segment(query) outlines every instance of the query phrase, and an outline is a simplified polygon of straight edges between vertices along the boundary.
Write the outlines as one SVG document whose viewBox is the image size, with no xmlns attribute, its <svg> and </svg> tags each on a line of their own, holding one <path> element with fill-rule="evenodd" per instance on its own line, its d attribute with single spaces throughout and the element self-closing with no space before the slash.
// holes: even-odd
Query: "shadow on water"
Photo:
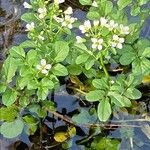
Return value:
<svg viewBox="0 0 150 150">
<path fill-rule="evenodd" d="M 50 149 L 61 150 L 60 144 L 54 142 L 53 136 L 55 130 L 62 130 L 60 131 L 66 130 L 68 124 L 60 119 L 55 117 L 51 114 L 47 114 L 49 115 L 43 120 L 41 120 L 41 125 L 34 135 L 28 137 L 25 133 L 16 139 L 10 140 L 0 137 L 0 144 L 1 150 L 41 150 Z M 22 5 L 23 1 L 19 0 L 18 1 L 12 0 L 0 0 L 0 67 L 7 54 L 7 49 L 13 45 L 17 45 L 26 39 L 26 34 L 24 31 L 24 23 L 21 22 L 20 18 L 21 14 L 25 11 Z M 118 126 L 114 127 L 108 126 L 98 135 L 101 137 L 108 137 L 121 140 L 121 150 L 128 150 L 131 148 L 127 147 L 132 143 L 134 144 L 134 149 L 139 150 L 150 150 L 150 137 L 148 138 L 144 132 L 137 126 L 143 126 L 147 124 L 144 122 L 136 122 L 132 122 L 127 124 L 133 126 L 133 128 L 129 127 L 122 128 Z M 65 115 L 72 117 L 74 113 L 78 113 L 78 107 L 82 108 L 89 109 L 89 106 L 81 99 L 80 95 L 74 94 L 67 94 L 71 92 L 66 88 L 66 84 L 61 86 L 60 90 L 54 93 L 53 98 L 57 106 L 57 110 L 60 114 Z M 142 99 L 135 103 L 135 107 L 134 110 L 131 110 L 128 115 L 125 110 L 114 115 L 114 116 L 110 122 L 110 124 L 115 122 L 117 118 L 125 120 L 139 119 L 146 112 L 150 114 L 150 87 L 148 85 L 142 86 L 140 90 L 144 93 Z M 77 135 L 73 139 L 73 146 L 69 150 L 83 150 L 85 149 L 84 145 L 88 145 L 87 142 L 84 142 L 84 137 L 87 137 L 89 134 L 89 128 L 83 127 L 77 127 Z M 64 6 L 66 7 L 69 5 L 73 6 L 75 9 L 74 15 L 81 20 L 84 20 L 86 13 L 81 10 L 86 10 L 86 8 L 82 7 L 75 1 L 68 0 Z M 145 37 L 150 39 L 150 17 L 145 23 L 145 27 L 142 29 L 141 36 Z M 126 138 L 126 134 L 130 134 L 134 134 L 134 139 L 130 139 L 130 140 Z M 82 145 L 77 145 L 76 143 L 80 143 Z"/>
</svg>

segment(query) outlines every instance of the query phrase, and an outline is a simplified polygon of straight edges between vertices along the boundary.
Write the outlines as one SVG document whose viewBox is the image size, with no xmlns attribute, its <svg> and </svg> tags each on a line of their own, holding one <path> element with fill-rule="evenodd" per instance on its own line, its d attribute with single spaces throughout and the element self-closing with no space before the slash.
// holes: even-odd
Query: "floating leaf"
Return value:
<svg viewBox="0 0 150 150">
<path fill-rule="evenodd" d="M 13 122 L 4 122 L 0 127 L 0 132 L 4 137 L 9 138 L 14 138 L 21 134 L 24 127 L 24 125 L 22 121 L 23 120 L 16 119 L 18 120 L 16 120 Z"/>
</svg>

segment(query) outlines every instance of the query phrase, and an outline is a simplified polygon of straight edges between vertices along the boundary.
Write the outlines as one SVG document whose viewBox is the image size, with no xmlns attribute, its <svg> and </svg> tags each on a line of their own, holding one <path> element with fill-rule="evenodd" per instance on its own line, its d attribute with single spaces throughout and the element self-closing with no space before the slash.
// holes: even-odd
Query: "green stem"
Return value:
<svg viewBox="0 0 150 150">
<path fill-rule="evenodd" d="M 100 63 L 106 76 L 109 77 L 109 75 L 104 64 L 102 54 L 100 54 Z"/>
</svg>

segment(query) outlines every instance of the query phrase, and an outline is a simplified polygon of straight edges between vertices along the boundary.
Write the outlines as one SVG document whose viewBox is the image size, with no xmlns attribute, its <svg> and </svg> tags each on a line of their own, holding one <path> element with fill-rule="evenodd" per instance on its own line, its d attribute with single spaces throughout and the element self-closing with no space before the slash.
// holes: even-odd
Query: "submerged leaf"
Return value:
<svg viewBox="0 0 150 150">
<path fill-rule="evenodd" d="M 24 125 L 22 121 L 23 120 L 16 119 L 18 120 L 16 120 L 13 122 L 4 122 L 0 127 L 0 132 L 4 137 L 9 138 L 14 138 L 21 134 L 24 127 Z"/>
</svg>

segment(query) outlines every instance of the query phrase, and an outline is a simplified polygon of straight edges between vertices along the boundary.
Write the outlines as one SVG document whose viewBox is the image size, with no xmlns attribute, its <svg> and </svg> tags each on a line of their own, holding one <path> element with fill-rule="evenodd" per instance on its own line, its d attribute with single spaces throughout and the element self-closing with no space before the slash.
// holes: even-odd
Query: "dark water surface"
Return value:
<svg viewBox="0 0 150 150">
<path fill-rule="evenodd" d="M 25 10 L 22 5 L 23 0 L 0 0 L 0 68 L 2 63 L 6 56 L 7 49 L 13 45 L 16 45 L 27 39 L 24 29 L 25 24 L 19 20 L 21 15 Z M 40 148 L 39 143 L 40 137 L 38 132 L 33 136 L 29 137 L 25 134 L 23 134 L 19 137 L 15 139 L 9 140 L 4 138 L 0 135 L 0 150 L 26 150 L 30 149 L 34 150 L 35 149 L 39 150 L 45 148 Z M 82 101 L 79 100 L 77 95 L 69 95 L 66 89 L 66 85 L 63 85 L 59 91 L 55 92 L 54 99 L 57 104 L 57 110 L 61 113 L 70 115 L 78 109 L 81 105 Z M 150 150 L 150 139 L 142 132 L 141 128 L 133 128 L 128 128 L 132 133 L 134 129 L 134 133 L 133 139 L 129 140 L 124 136 L 121 140 L 121 150 L 130 150 L 129 144 L 130 145 L 132 141 L 134 145 L 134 150 Z M 73 146 L 69 150 L 85 150 L 84 146 L 80 146 L 76 145 L 75 141 L 81 139 L 87 134 L 88 136 L 89 128 L 82 128 L 77 135 L 73 140 Z M 141 112 L 146 112 L 150 114 L 150 98 L 146 95 L 139 101 L 138 105 L 140 105 Z M 113 138 L 120 139 L 121 135 L 120 128 L 107 130 L 103 133 L 107 134 L 100 136 L 105 136 Z M 150 18 L 145 21 L 145 26 L 141 32 L 141 36 L 150 39 Z M 120 112 L 119 115 L 120 118 L 129 120 L 141 118 L 142 114 L 136 115 L 126 115 Z M 52 132 L 53 127 L 52 123 L 50 123 L 48 118 L 43 121 L 43 127 L 47 130 L 49 134 Z M 76 9 L 74 13 L 75 16 L 82 20 L 84 20 L 86 13 L 80 10 L 81 9 Z M 58 145 L 57 148 L 48 148 L 50 140 L 50 136 L 48 136 L 44 139 L 42 139 L 45 144 L 44 144 L 47 149 L 61 150 Z M 55 128 L 65 126 L 64 122 L 60 120 L 56 120 L 55 124 Z M 143 126 L 147 123 L 143 122 L 131 122 L 130 125 L 137 126 Z M 150 92 L 150 88 L 146 85 L 145 88 L 146 89 L 142 88 L 143 93 L 146 91 Z M 74 7 L 77 6 L 75 1 L 72 1 Z M 53 117 L 50 113 L 49 115 L 50 118 Z M 72 3 L 69 0 L 67 4 Z M 116 120 L 113 117 L 112 120 Z M 147 6 L 150 7 L 150 5 Z"/>
</svg>

